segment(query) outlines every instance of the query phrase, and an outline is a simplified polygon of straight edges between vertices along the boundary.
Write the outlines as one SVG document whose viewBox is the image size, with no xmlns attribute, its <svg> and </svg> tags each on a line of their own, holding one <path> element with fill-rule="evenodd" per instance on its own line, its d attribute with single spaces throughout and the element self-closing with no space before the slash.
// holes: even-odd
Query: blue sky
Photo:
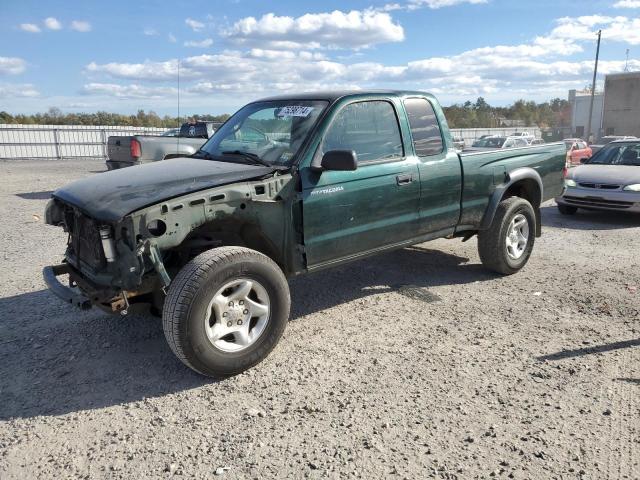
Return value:
<svg viewBox="0 0 640 480">
<path fill-rule="evenodd" d="M 64 111 L 110 111 L 130 114 L 141 108 L 164 114 L 176 114 L 179 70 L 182 113 L 230 113 L 249 100 L 276 93 L 337 88 L 387 88 L 428 90 L 439 96 L 444 105 L 484 97 L 492 104 L 506 104 L 520 98 L 542 101 L 555 97 L 566 97 L 569 88 L 581 88 L 590 83 L 597 29 L 603 29 L 601 73 L 622 72 L 628 48 L 630 70 L 640 70 L 640 0 L 483 0 L 297 1 L 219 0 L 179 2 L 113 0 L 109 2 L 2 0 L 0 4 L 0 109 L 15 113 L 30 113 L 56 106 Z"/>
</svg>

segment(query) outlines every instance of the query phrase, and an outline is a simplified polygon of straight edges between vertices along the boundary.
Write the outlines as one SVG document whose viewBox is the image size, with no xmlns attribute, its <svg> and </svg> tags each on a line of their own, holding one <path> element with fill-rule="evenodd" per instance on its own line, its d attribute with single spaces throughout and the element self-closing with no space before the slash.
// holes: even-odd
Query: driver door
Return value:
<svg viewBox="0 0 640 480">
<path fill-rule="evenodd" d="M 329 171 L 315 172 L 307 168 L 301 170 L 302 180 L 304 239 L 307 264 L 310 269 L 344 259 L 353 258 L 384 247 L 403 242 L 414 236 L 418 221 L 420 188 L 418 166 L 414 160 L 406 158 L 395 105 L 388 100 L 371 100 L 351 103 L 343 107 L 334 117 L 320 145 L 320 155 L 332 150 L 354 150 L 357 156 L 357 169 L 353 171 Z"/>
</svg>

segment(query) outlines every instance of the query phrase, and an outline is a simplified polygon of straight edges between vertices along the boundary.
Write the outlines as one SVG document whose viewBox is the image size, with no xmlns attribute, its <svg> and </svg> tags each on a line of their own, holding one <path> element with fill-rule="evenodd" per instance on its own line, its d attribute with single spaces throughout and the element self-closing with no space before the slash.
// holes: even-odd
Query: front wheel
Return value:
<svg viewBox="0 0 640 480">
<path fill-rule="evenodd" d="M 518 272 L 527 262 L 533 249 L 535 238 L 535 213 L 530 203 L 525 199 L 518 197 L 511 197 L 502 201 L 499 205 L 492 223 L 489 229 L 478 233 L 478 246 L 480 258 L 485 267 L 505 275 L 509 275 Z"/>
<path fill-rule="evenodd" d="M 221 247 L 204 252 L 186 264 L 170 285 L 163 312 L 164 333 L 173 352 L 183 363 L 201 374 L 216 377 L 232 375 L 244 371 L 263 360 L 276 345 L 287 324 L 290 307 L 290 296 L 287 281 L 279 267 L 271 259 L 256 251 L 240 247 Z"/>
</svg>

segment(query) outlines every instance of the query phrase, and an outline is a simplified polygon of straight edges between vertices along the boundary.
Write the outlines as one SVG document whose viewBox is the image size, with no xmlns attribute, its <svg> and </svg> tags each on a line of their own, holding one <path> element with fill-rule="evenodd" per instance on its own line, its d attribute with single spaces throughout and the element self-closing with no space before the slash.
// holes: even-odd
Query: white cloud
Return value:
<svg viewBox="0 0 640 480">
<path fill-rule="evenodd" d="M 62 29 L 62 25 L 56 18 L 52 17 L 47 17 L 43 22 L 46 28 L 47 28 L 51 30 L 60 30 Z"/>
<path fill-rule="evenodd" d="M 104 73 L 116 78 L 121 78 L 143 80 L 167 80 L 177 78 L 178 68 L 178 62 L 176 59 L 163 62 L 151 62 L 147 61 L 142 63 L 117 63 L 97 64 L 93 62 L 87 65 L 86 71 L 90 73 Z M 183 73 L 187 74 L 190 73 L 183 69 Z"/>
<path fill-rule="evenodd" d="M 564 96 L 569 88 L 581 88 L 589 78 L 593 67 L 593 61 L 573 61 L 546 57 L 539 52 L 537 45 L 522 45 L 479 48 L 448 57 L 431 57 L 394 65 L 386 65 L 376 62 L 361 62 L 349 63 L 330 60 L 317 52 L 278 51 L 254 48 L 246 52 L 228 51 L 212 55 L 207 54 L 188 57 L 180 61 L 185 95 L 201 95 L 205 93 L 227 94 L 237 101 L 284 91 L 305 91 L 332 88 L 401 88 L 426 90 L 449 99 L 472 98 L 479 95 L 499 97 L 507 101 L 523 96 Z M 90 64 L 86 70 L 96 74 L 101 72 L 115 78 L 132 79 L 143 82 L 173 82 L 177 74 L 177 59 L 161 62 L 146 62 L 138 64 Z M 611 61 L 601 61 L 600 70 L 602 74 L 621 72 L 625 61 Z M 631 69 L 640 69 L 640 60 L 632 59 L 629 65 Z M 157 87 L 153 94 L 161 95 L 164 91 Z M 527 54 L 525 48 L 530 48 L 537 56 Z M 121 90 L 112 90 L 112 95 L 122 95 Z M 282 71 L 287 71 L 287 76 L 283 80 Z M 102 88 L 102 93 L 106 95 L 110 91 Z M 172 91 L 167 89 L 167 95 L 172 95 Z"/>
<path fill-rule="evenodd" d="M 387 12 L 399 10 L 406 10 L 410 11 L 417 10 L 422 8 L 437 9 L 465 4 L 486 4 L 490 0 L 409 0 L 408 3 L 390 3 L 385 5 L 380 8 L 375 8 L 375 10 Z"/>
<path fill-rule="evenodd" d="M 633 44 L 640 43 L 638 19 L 616 16 L 593 15 L 558 19 L 549 32 L 517 45 L 496 45 L 480 47 L 453 55 L 428 57 L 392 64 L 359 60 L 360 54 L 332 58 L 330 50 L 318 52 L 317 47 L 347 45 L 346 38 L 351 40 L 351 45 L 369 45 L 369 32 L 362 34 L 363 23 L 352 22 L 348 25 L 328 20 L 322 13 L 305 19 L 267 15 L 258 19 L 238 21 L 224 34 L 249 48 L 241 50 L 226 50 L 219 53 L 190 56 L 180 61 L 184 94 L 194 98 L 205 93 L 216 93 L 216 97 L 227 95 L 234 103 L 281 91 L 305 91 L 332 88 L 401 88 L 426 90 L 455 101 L 481 95 L 507 102 L 520 97 L 543 99 L 555 96 L 565 96 L 568 89 L 583 87 L 590 80 L 594 60 L 575 60 L 576 54 L 595 47 L 595 32 L 601 27 L 605 39 Z M 163 62 L 89 64 L 85 69 L 91 76 L 104 75 L 114 78 L 173 85 L 177 75 L 178 59 L 171 59 Z M 625 64 L 624 60 L 601 60 L 599 72 L 603 75 L 623 71 Z M 640 59 L 630 59 L 629 68 L 640 71 Z M 293 46 L 307 46 L 306 50 L 294 49 Z M 355 12 L 360 19 L 364 12 Z M 339 12 L 338 18 L 348 14 Z"/>
<path fill-rule="evenodd" d="M 305 60 L 326 60 L 326 56 L 322 53 L 318 52 L 298 51 L 300 52 L 276 50 L 253 48 L 248 53 L 249 56 L 255 58 L 263 58 L 273 60 L 299 58 Z"/>
<path fill-rule="evenodd" d="M 26 63 L 23 59 L 15 57 L 4 57 L 0 56 L 0 75 L 14 75 L 19 74 L 24 72 L 26 68 Z"/>
<path fill-rule="evenodd" d="M 175 43 L 177 42 L 177 38 L 171 33 L 169 33 L 167 37 L 170 43 Z"/>
<path fill-rule="evenodd" d="M 83 86 L 83 93 L 90 95 L 103 95 L 128 99 L 137 98 L 148 99 L 163 98 L 171 95 L 172 96 L 177 94 L 177 89 L 172 87 L 148 87 L 135 84 L 123 85 L 104 83 L 90 83 Z"/>
<path fill-rule="evenodd" d="M 202 30 L 205 26 L 205 24 L 199 21 L 190 18 L 186 18 L 185 22 L 193 31 L 198 32 Z"/>
<path fill-rule="evenodd" d="M 73 20 L 70 25 L 70 29 L 79 32 L 88 32 L 92 30 L 92 26 L 89 21 L 79 20 Z M 62 23 L 54 17 L 48 17 L 43 22 L 44 27 L 49 30 L 58 31 L 63 29 Z M 19 28 L 24 31 L 32 33 L 37 33 L 41 32 L 41 28 L 37 25 L 32 23 L 24 23 L 19 25 Z"/>
<path fill-rule="evenodd" d="M 40 96 L 40 94 L 35 87 L 31 84 L 4 84 L 0 83 L 0 98 L 31 98 Z"/>
<path fill-rule="evenodd" d="M 226 37 L 238 43 L 270 48 L 287 49 L 305 48 L 309 49 L 328 48 L 353 49 L 365 48 L 376 44 L 401 41 L 405 38 L 402 26 L 394 22 L 389 13 L 372 10 L 343 12 L 337 10 L 329 13 L 306 14 L 296 18 L 268 13 L 257 19 L 253 17 L 246 17 L 235 22 L 232 27 L 223 32 Z"/>
<path fill-rule="evenodd" d="M 488 0 L 409 0 L 408 7 L 409 10 L 412 10 L 420 8 L 425 7 L 432 9 L 437 9 L 445 7 L 449 7 L 461 4 L 482 4 L 487 3 Z"/>
<path fill-rule="evenodd" d="M 640 45 L 640 18 L 631 18 L 623 16 L 616 16 L 616 17 L 597 15 L 589 15 L 591 16 L 569 17 L 564 17 L 557 20 L 557 24 L 548 37 L 570 42 L 583 41 L 590 41 L 595 42 L 595 36 L 598 29 L 602 29 L 602 38 L 606 41 L 613 41 L 635 45 Z"/>
<path fill-rule="evenodd" d="M 38 33 L 41 31 L 39 27 L 35 24 L 29 23 L 21 23 L 19 27 L 21 30 L 32 33 Z"/>
<path fill-rule="evenodd" d="M 71 23 L 71 29 L 80 32 L 87 32 L 91 31 L 92 27 L 90 23 L 86 21 L 77 20 L 73 20 Z"/>
<path fill-rule="evenodd" d="M 210 38 L 208 38 L 201 41 L 186 41 L 184 42 L 184 46 L 188 47 L 192 47 L 205 48 L 209 47 L 213 44 L 213 40 Z"/>
<path fill-rule="evenodd" d="M 147 36 L 156 36 L 158 35 L 158 31 L 152 28 L 148 27 L 143 30 L 143 34 Z"/>
<path fill-rule="evenodd" d="M 626 8 L 631 9 L 640 8 L 640 0 L 621 0 L 613 4 L 614 8 Z"/>
</svg>

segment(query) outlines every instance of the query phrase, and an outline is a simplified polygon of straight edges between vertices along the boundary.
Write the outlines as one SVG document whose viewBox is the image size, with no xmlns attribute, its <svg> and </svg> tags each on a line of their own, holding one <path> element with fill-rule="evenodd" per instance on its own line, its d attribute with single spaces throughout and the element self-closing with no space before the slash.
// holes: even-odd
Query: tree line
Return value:
<svg viewBox="0 0 640 480">
<path fill-rule="evenodd" d="M 519 100 L 507 107 L 492 107 L 481 97 L 474 102 L 468 101 L 462 104 L 455 104 L 444 108 L 446 117 L 451 128 L 485 128 L 509 126 L 509 121 L 519 121 L 525 126 L 538 126 L 542 128 L 561 127 L 570 126 L 570 103 L 566 100 L 557 98 L 548 102 L 538 103 L 531 101 Z M 63 113 L 60 109 L 52 107 L 47 112 L 27 115 L 21 114 L 13 115 L 0 110 L 0 123 L 13 124 L 81 125 L 96 126 L 100 125 L 152 127 L 169 128 L 176 127 L 188 119 L 211 121 L 225 121 L 230 114 L 214 115 L 193 115 L 179 118 L 166 115 L 162 117 L 153 111 L 139 110 L 134 116 L 101 111 L 93 113 Z"/>
<path fill-rule="evenodd" d="M 450 128 L 489 128 L 510 126 L 509 121 L 520 121 L 525 127 L 537 126 L 541 128 L 564 127 L 570 126 L 571 112 L 571 106 L 567 100 L 557 98 L 548 102 L 538 103 L 531 101 L 519 100 L 507 107 L 492 107 L 481 97 L 474 102 L 467 101 L 463 104 L 457 104 L 447 107 L 443 107 Z"/>
<path fill-rule="evenodd" d="M 5 111 L 0 111 L 0 124 L 22 124 L 65 125 L 108 126 L 125 126 L 171 128 L 178 127 L 186 121 L 192 119 L 197 120 L 223 122 L 230 116 L 228 114 L 216 115 L 192 115 L 180 118 L 166 115 L 162 117 L 153 111 L 146 112 L 140 109 L 136 114 L 129 115 L 100 111 L 93 113 L 63 113 L 60 109 L 52 107 L 46 113 L 28 114 L 30 115 L 20 114 L 12 115 Z"/>
</svg>

